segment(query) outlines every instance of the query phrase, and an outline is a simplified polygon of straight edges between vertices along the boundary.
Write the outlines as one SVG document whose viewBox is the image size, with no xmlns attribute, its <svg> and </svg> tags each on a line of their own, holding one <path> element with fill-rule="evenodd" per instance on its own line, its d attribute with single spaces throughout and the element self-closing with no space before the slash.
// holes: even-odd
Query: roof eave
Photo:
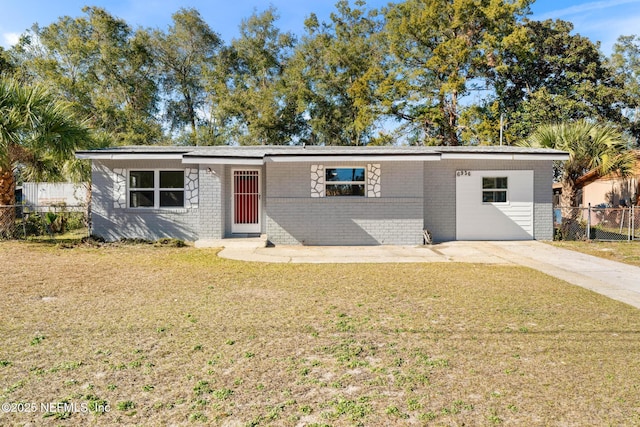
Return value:
<svg viewBox="0 0 640 427">
<path fill-rule="evenodd" d="M 80 151 L 75 153 L 75 158 L 83 160 L 87 159 L 92 160 L 179 160 L 183 158 L 183 153 L 153 153 L 113 152 Z"/>
<path fill-rule="evenodd" d="M 344 153 L 324 154 L 313 153 L 311 154 L 281 155 L 269 155 L 265 156 L 265 161 L 277 163 L 307 162 L 312 161 L 323 162 L 342 161 L 340 162 L 382 161 L 436 161 L 440 160 L 440 153 L 428 154 L 398 154 L 394 155 L 381 153 L 359 154 Z"/>
<path fill-rule="evenodd" d="M 530 160 L 565 161 L 569 159 L 568 153 L 559 152 L 549 153 L 499 153 L 480 152 L 476 153 L 468 152 L 462 152 L 460 153 L 442 153 L 442 159 L 445 160 L 502 160 Z"/>
</svg>

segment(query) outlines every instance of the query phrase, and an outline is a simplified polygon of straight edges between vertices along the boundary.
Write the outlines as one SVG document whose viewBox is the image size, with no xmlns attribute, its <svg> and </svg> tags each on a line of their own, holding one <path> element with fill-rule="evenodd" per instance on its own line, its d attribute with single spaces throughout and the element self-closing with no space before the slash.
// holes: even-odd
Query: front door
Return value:
<svg viewBox="0 0 640 427">
<path fill-rule="evenodd" d="M 233 200 L 233 214 L 232 233 L 261 233 L 261 228 L 260 220 L 261 214 L 260 173 L 259 169 L 232 170 Z"/>
</svg>

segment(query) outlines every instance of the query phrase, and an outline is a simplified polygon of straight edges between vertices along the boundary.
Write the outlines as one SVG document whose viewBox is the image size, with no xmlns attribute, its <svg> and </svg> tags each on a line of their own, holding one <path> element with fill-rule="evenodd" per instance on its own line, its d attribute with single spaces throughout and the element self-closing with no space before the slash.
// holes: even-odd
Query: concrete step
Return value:
<svg viewBox="0 0 640 427">
<path fill-rule="evenodd" d="M 267 246 L 267 239 L 266 235 L 262 235 L 259 237 L 237 237 L 218 239 L 201 239 L 194 242 L 194 246 L 197 248 L 218 248 L 223 247 L 229 249 L 253 249 Z"/>
</svg>

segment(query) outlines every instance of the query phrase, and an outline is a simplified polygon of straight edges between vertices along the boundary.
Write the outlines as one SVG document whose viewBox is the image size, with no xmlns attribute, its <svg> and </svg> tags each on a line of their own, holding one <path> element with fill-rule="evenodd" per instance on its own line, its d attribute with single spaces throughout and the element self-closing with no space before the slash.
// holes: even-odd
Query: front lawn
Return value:
<svg viewBox="0 0 640 427">
<path fill-rule="evenodd" d="M 407 425 L 640 425 L 640 310 L 526 268 L 467 264 L 305 265 L 247 263 L 218 259 L 215 250 L 128 245 L 65 248 L 52 244 L 3 241 L 0 245 L 0 289 L 3 297 L 0 301 L 0 426 L 31 423 L 38 425 L 280 425 L 284 426 Z"/>
<path fill-rule="evenodd" d="M 565 249 L 569 249 L 604 258 L 637 266 L 640 266 L 640 242 L 636 241 L 604 242 L 602 241 L 555 241 L 552 245 Z"/>
</svg>

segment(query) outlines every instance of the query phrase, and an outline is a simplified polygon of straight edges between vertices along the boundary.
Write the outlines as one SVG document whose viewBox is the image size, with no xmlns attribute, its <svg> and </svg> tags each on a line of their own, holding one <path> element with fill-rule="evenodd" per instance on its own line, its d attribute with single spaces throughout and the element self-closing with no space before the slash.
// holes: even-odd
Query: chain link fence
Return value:
<svg viewBox="0 0 640 427">
<path fill-rule="evenodd" d="M 554 240 L 589 240 L 612 241 L 625 241 L 640 240 L 640 207 L 635 206 L 615 208 L 601 206 L 589 207 L 555 207 L 554 212 Z"/>
<path fill-rule="evenodd" d="M 61 205 L 34 206 L 28 205 L 0 205 L 0 239 L 24 239 L 41 237 L 46 238 L 67 237 L 71 238 L 78 237 L 86 237 L 89 233 L 89 212 L 86 206 L 79 205 L 73 206 L 61 204 Z"/>
</svg>

